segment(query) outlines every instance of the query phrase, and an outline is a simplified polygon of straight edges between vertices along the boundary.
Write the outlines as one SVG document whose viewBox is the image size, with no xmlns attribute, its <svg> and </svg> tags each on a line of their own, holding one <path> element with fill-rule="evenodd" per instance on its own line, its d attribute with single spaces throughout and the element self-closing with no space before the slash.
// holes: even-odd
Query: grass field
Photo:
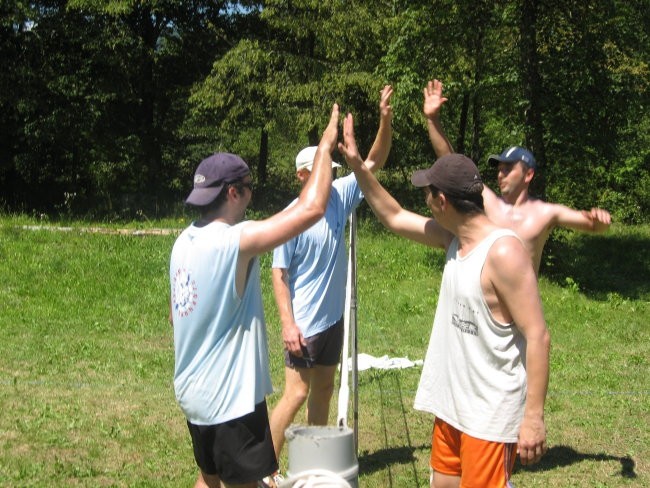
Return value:
<svg viewBox="0 0 650 488">
<path fill-rule="evenodd" d="M 80 223 L 65 231 L 25 229 L 37 222 L 21 217 L 0 217 L 0 310 L 0 487 L 59 486 L 176 487 L 191 486 L 196 474 L 187 427 L 174 399 L 172 384 L 173 362 L 172 332 L 168 321 L 168 257 L 176 235 L 142 235 L 83 232 Z M 613 227 L 605 237 L 558 233 L 548 251 L 541 286 L 546 318 L 552 335 L 551 374 L 546 413 L 550 450 L 540 464 L 530 468 L 516 467 L 513 481 L 517 487 L 650 487 L 650 227 Z M 442 252 L 427 249 L 378 230 L 374 224 L 362 222 L 358 235 L 358 295 L 359 351 L 378 356 L 423 358 L 429 338 L 443 260 Z M 428 487 L 428 462 L 432 417 L 413 410 L 412 404 L 421 368 L 388 371 L 372 370 L 359 373 L 359 462 L 361 487 Z M 276 389 L 282 389 L 283 370 L 279 326 L 270 284 L 270 255 L 262 259 L 272 373 Z M 156 227 L 183 227 L 185 222 L 156 222 Z M 271 409 L 280 397 L 277 391 L 267 399 Z"/>
</svg>

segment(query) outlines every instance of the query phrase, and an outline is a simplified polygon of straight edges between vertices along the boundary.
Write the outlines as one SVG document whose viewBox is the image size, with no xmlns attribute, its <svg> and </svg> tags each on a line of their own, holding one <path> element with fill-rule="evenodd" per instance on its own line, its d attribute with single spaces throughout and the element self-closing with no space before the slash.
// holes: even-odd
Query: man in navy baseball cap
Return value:
<svg viewBox="0 0 650 488">
<path fill-rule="evenodd" d="M 539 270 L 543 248 L 552 230 L 556 227 L 563 227 L 588 232 L 601 233 L 606 231 L 611 223 L 611 216 L 607 210 L 594 207 L 589 210 L 575 210 L 563 205 L 545 202 L 529 195 L 529 187 L 537 169 L 537 162 L 532 152 L 522 146 L 511 146 L 498 155 L 489 155 L 488 164 L 498 167 L 497 176 L 500 196 L 485 185 L 482 194 L 486 215 L 499 226 L 512 229 L 522 239 L 531 256 L 536 272 Z M 454 152 L 452 147 L 442 128 L 439 118 L 440 107 L 448 100 L 442 96 L 442 83 L 438 80 L 431 80 L 424 90 L 423 112 L 426 118 L 430 140 L 438 158 Z"/>
<path fill-rule="evenodd" d="M 193 184 L 193 189 L 186 200 L 186 203 L 194 206 L 201 207 L 209 204 L 218 196 L 226 185 L 237 181 L 250 174 L 250 170 L 248 166 L 241 157 L 230 153 L 215 153 L 202 161 L 196 169 Z"/>
<path fill-rule="evenodd" d="M 278 470 L 265 397 L 273 391 L 271 380 L 266 326 L 262 301 L 260 255 L 292 239 L 318 222 L 325 214 L 332 186 L 332 154 L 337 144 L 339 111 L 338 104 L 333 104 L 330 119 L 315 153 L 311 175 L 293 206 L 261 220 L 245 220 L 245 214 L 252 198 L 252 184 L 249 167 L 238 155 L 227 153 L 216 153 L 201 161 L 194 174 L 192 190 L 186 200 L 201 215 L 176 238 L 171 254 L 169 270 L 170 316 L 173 327 L 175 359 L 174 366 L 174 390 L 178 404 L 186 419 L 196 463 L 200 470 L 195 486 L 218 488 L 224 486 L 257 487 L 258 481 Z"/>
</svg>

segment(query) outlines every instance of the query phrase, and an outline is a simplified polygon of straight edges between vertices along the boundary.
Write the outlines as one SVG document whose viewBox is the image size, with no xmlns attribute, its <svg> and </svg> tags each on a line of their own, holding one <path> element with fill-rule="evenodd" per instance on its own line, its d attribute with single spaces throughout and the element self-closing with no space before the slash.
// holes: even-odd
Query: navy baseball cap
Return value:
<svg viewBox="0 0 650 488">
<path fill-rule="evenodd" d="M 488 159 L 488 163 L 494 165 L 501 163 L 514 163 L 521 161 L 531 169 L 536 170 L 536 161 L 532 153 L 528 150 L 520 146 L 513 146 L 506 149 L 499 155 L 490 155 Z"/>
<path fill-rule="evenodd" d="M 216 153 L 211 156 L 203 160 L 196 169 L 193 182 L 193 189 L 186 200 L 187 204 L 198 206 L 204 206 L 209 204 L 218 196 L 225 185 L 239 180 L 250 173 L 250 169 L 240 156 L 229 153 Z"/>
</svg>

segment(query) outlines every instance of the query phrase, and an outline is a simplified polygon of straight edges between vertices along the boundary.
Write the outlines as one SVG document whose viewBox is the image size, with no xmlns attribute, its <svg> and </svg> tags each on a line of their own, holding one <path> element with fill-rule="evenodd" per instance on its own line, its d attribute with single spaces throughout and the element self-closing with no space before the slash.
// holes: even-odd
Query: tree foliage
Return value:
<svg viewBox="0 0 650 488">
<path fill-rule="evenodd" d="M 548 199 L 579 207 L 602 206 L 610 209 L 618 220 L 646 222 L 650 207 L 650 140 L 648 42 L 649 9 L 640 1 L 594 0 L 567 3 L 556 0 L 449 0 L 397 2 L 393 0 L 272 0 L 260 1 L 84 0 L 25 2 L 13 0 L 0 3 L 0 51 L 6 68 L 0 74 L 0 182 L 4 207 L 9 210 L 68 212 L 97 216 L 163 215 L 185 194 L 196 163 L 215 149 L 240 153 L 250 164 L 260 185 L 261 209 L 286 201 L 294 191 L 291 187 L 293 157 L 302 146 L 316 144 L 333 102 L 354 113 L 361 150 L 367 152 L 376 131 L 378 94 L 384 83 L 394 85 L 394 144 L 383 179 L 401 197 L 412 196 L 407 181 L 411 169 L 432 163 L 434 155 L 428 141 L 421 110 L 423 85 L 434 77 L 443 81 L 449 101 L 442 110 L 443 123 L 456 150 L 470 155 L 490 182 L 494 177 L 486 156 L 518 143 L 532 148 L 542 166 L 535 189 Z"/>
</svg>

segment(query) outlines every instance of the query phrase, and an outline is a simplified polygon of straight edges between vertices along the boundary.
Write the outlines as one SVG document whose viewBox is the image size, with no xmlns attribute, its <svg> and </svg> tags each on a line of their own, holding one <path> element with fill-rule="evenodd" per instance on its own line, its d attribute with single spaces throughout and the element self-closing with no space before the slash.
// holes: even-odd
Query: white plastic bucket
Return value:
<svg viewBox="0 0 650 488">
<path fill-rule="evenodd" d="M 354 445 L 353 430 L 346 427 L 324 426 L 305 426 L 293 425 L 285 430 L 285 436 L 288 442 L 288 455 L 289 467 L 287 474 L 289 478 L 298 476 L 303 472 L 319 469 L 328 470 L 344 479 L 354 488 L 358 488 L 358 462 Z"/>
</svg>

